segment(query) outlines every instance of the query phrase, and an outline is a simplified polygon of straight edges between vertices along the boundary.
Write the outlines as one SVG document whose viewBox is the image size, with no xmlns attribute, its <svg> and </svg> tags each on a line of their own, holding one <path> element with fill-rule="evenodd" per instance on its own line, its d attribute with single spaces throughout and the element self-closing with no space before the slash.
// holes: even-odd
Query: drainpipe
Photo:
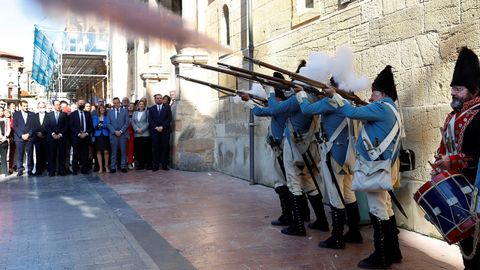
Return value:
<svg viewBox="0 0 480 270">
<path fill-rule="evenodd" d="M 249 142 L 250 152 L 249 150 L 250 158 L 250 185 L 256 184 L 255 177 L 255 168 L 254 133 L 254 116 L 252 111 L 250 109 L 249 118 Z M 248 56 L 252 59 L 254 56 L 254 52 L 253 31 L 252 8 L 252 0 L 247 0 L 247 4 L 248 36 Z M 253 72 L 253 64 L 250 60 L 249 63 L 248 69 Z M 249 82 L 250 90 L 253 83 Z"/>
</svg>

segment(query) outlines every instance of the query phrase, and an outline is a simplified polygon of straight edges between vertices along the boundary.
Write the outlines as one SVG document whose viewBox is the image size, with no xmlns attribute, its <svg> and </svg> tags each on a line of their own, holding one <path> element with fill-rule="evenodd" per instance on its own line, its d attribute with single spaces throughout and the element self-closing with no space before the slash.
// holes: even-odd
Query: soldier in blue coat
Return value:
<svg viewBox="0 0 480 270">
<path fill-rule="evenodd" d="M 313 143 L 315 138 L 313 134 L 314 128 L 313 117 L 302 113 L 292 89 L 287 93 L 288 99 L 284 101 L 278 102 L 275 96 L 274 88 L 270 86 L 264 86 L 269 94 L 268 102 L 272 115 L 288 114 L 287 128 L 285 132 L 283 158 L 285 167 L 287 182 L 290 191 L 294 196 L 292 197 L 293 213 L 293 224 L 286 228 L 282 229 L 282 234 L 304 236 L 306 232 L 303 219 L 300 210 L 301 202 L 304 197 L 303 192 L 306 193 L 318 220 L 308 225 L 310 228 L 325 231 L 329 231 L 329 226 L 325 214 L 321 194 L 314 184 L 315 179 L 310 176 L 305 161 L 301 155 L 307 155 L 307 150 L 311 150 L 316 151 Z M 308 161 L 312 164 L 314 162 Z"/>
<path fill-rule="evenodd" d="M 287 226 L 293 223 L 291 199 L 293 195 L 292 195 L 287 186 L 287 185 L 283 160 L 283 147 L 282 143 L 284 136 L 284 132 L 288 115 L 286 114 L 282 114 L 272 115 L 271 108 L 259 106 L 249 99 L 249 94 L 242 94 L 242 100 L 245 101 L 244 106 L 252 111 L 255 116 L 264 117 L 271 117 L 271 120 L 269 130 L 267 137 L 267 142 L 271 147 L 275 156 L 273 160 L 274 173 L 273 174 L 275 191 L 278 195 L 281 203 L 282 214 L 278 219 L 271 222 L 272 225 L 277 226 Z M 286 97 L 281 89 L 275 89 L 275 96 L 278 101 L 286 100 Z M 278 72 L 276 76 L 282 76 Z"/>
<path fill-rule="evenodd" d="M 391 66 L 386 66 L 377 77 L 372 84 L 372 93 L 370 99 L 370 104 L 360 107 L 356 107 L 345 101 L 337 94 L 333 88 L 326 89 L 327 94 L 334 96 L 329 100 L 329 104 L 336 108 L 348 118 L 362 121 L 364 130 L 365 130 L 369 141 L 376 145 L 368 145 L 365 138 L 360 134 L 356 145 L 357 159 L 372 160 L 368 150 L 375 148 L 384 140 L 397 123 L 397 119 L 393 110 L 387 103 L 396 108 L 397 93 L 395 85 Z M 370 217 L 374 230 L 374 244 L 375 250 L 370 256 L 359 262 L 358 267 L 368 269 L 385 269 L 390 267 L 392 263 L 400 263 L 402 258 L 401 252 L 399 248 L 398 237 L 398 231 L 390 197 L 387 190 L 378 192 L 367 192 L 367 198 L 369 206 Z M 396 136 L 382 153 L 376 160 L 385 160 L 389 159 L 394 161 L 398 152 L 395 148 L 398 136 Z"/>
<path fill-rule="evenodd" d="M 352 177 L 349 166 L 354 164 L 347 164 L 354 156 L 354 151 L 348 151 L 353 148 L 354 139 L 352 129 L 353 127 L 350 119 L 346 118 L 344 114 L 337 110 L 328 103 L 329 98 L 323 98 L 314 103 L 309 103 L 306 92 L 302 90 L 296 94 L 302 113 L 307 114 L 321 115 L 321 128 L 319 134 L 320 143 L 319 148 L 321 162 L 320 163 L 321 173 L 328 196 L 331 208 L 332 222 L 332 229 L 331 236 L 325 241 L 320 242 L 319 246 L 326 248 L 341 249 L 345 248 L 345 242 L 356 243 L 361 243 L 363 240 L 358 227 L 360 218 L 358 207 L 356 200 L 355 194 L 352 190 Z M 346 224 L 345 216 L 347 216 L 349 231 L 343 236 L 344 225 Z M 336 86 L 332 77 L 331 81 L 333 86 Z"/>
</svg>

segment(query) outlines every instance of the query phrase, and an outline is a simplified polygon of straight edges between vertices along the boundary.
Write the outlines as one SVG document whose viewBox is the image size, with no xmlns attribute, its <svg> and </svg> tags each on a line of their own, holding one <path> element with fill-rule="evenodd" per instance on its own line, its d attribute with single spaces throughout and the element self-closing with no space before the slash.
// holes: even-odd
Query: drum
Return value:
<svg viewBox="0 0 480 270">
<path fill-rule="evenodd" d="M 470 213 L 470 209 L 473 193 L 473 187 L 463 175 L 459 174 L 455 174 L 448 172 L 443 172 L 421 186 L 414 195 L 414 198 L 417 203 L 426 213 L 425 218 L 435 226 L 449 244 L 453 244 L 472 235 L 475 227 L 475 221 Z"/>
</svg>

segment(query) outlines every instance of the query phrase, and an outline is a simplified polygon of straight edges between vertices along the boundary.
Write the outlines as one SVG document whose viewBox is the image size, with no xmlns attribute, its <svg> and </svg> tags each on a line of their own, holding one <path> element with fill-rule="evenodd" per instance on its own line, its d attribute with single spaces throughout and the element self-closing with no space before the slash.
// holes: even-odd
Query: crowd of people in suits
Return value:
<svg viewBox="0 0 480 270">
<path fill-rule="evenodd" d="M 163 170 L 168 170 L 170 147 L 170 140 L 172 116 L 172 100 L 168 95 L 154 94 L 155 104 L 148 107 L 146 97 L 131 103 L 127 96 L 121 100 L 116 97 L 112 99 L 112 104 L 105 104 L 104 99 L 99 99 L 95 104 L 91 104 L 82 99 L 70 104 L 66 101 L 54 100 L 49 104 L 43 101 L 38 102 L 35 112 L 30 109 L 28 101 L 22 100 L 17 104 L 13 102 L 8 103 L 0 99 L 0 176 L 16 173 L 21 177 L 25 171 L 24 161 L 26 156 L 26 170 L 28 175 L 42 175 L 47 172 L 49 176 L 83 173 L 87 174 L 93 171 L 100 173 L 114 173 L 118 170 L 125 173 L 132 169 L 141 170 L 145 169 L 154 171 Z"/>
</svg>

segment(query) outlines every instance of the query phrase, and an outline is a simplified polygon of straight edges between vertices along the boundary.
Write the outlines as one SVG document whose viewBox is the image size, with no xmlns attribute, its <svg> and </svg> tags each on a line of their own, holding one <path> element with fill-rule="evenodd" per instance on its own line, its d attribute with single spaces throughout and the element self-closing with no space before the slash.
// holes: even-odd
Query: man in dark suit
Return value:
<svg viewBox="0 0 480 270">
<path fill-rule="evenodd" d="M 72 169 L 72 173 L 76 175 L 80 168 L 81 174 L 87 174 L 90 168 L 92 168 L 88 166 L 88 146 L 91 141 L 91 136 L 93 129 L 91 116 L 89 112 L 84 111 L 85 107 L 85 100 L 80 99 L 77 104 L 78 105 L 78 109 L 70 114 L 70 121 L 71 135 L 73 148 Z"/>
<path fill-rule="evenodd" d="M 169 105 L 163 103 L 162 95 L 156 94 L 154 96 L 156 105 L 151 106 L 149 109 L 149 115 L 148 113 L 150 133 L 152 140 L 152 171 L 157 171 L 161 164 L 163 170 L 169 170 L 168 165 L 169 140 L 171 131 L 170 127 L 172 119 L 172 113 Z"/>
<path fill-rule="evenodd" d="M 33 154 L 33 146 L 32 142 L 33 136 L 33 130 L 32 126 L 33 122 L 33 113 L 28 111 L 28 102 L 23 99 L 20 103 L 20 110 L 15 112 L 13 116 L 14 126 L 14 137 L 16 144 L 16 151 L 18 151 L 17 160 L 17 168 L 18 176 L 23 175 L 24 168 L 23 164 L 24 150 L 27 154 L 27 165 L 28 175 L 33 175 L 32 171 L 34 167 Z"/>
<path fill-rule="evenodd" d="M 56 170 L 59 175 L 65 175 L 65 139 L 67 135 L 66 132 L 68 123 L 66 114 L 60 110 L 60 101 L 56 100 L 53 103 L 53 112 L 46 114 L 46 123 L 47 143 L 49 148 L 48 155 L 48 168 L 49 176 L 55 176 Z M 58 171 L 57 168 L 57 159 L 58 161 Z"/>
<path fill-rule="evenodd" d="M 33 115 L 33 130 L 34 132 L 33 141 L 35 152 L 35 175 L 42 175 L 44 170 L 46 169 L 47 159 L 47 141 L 46 136 L 47 138 L 46 125 L 46 103 L 42 101 L 37 104 L 37 113 Z"/>
</svg>

